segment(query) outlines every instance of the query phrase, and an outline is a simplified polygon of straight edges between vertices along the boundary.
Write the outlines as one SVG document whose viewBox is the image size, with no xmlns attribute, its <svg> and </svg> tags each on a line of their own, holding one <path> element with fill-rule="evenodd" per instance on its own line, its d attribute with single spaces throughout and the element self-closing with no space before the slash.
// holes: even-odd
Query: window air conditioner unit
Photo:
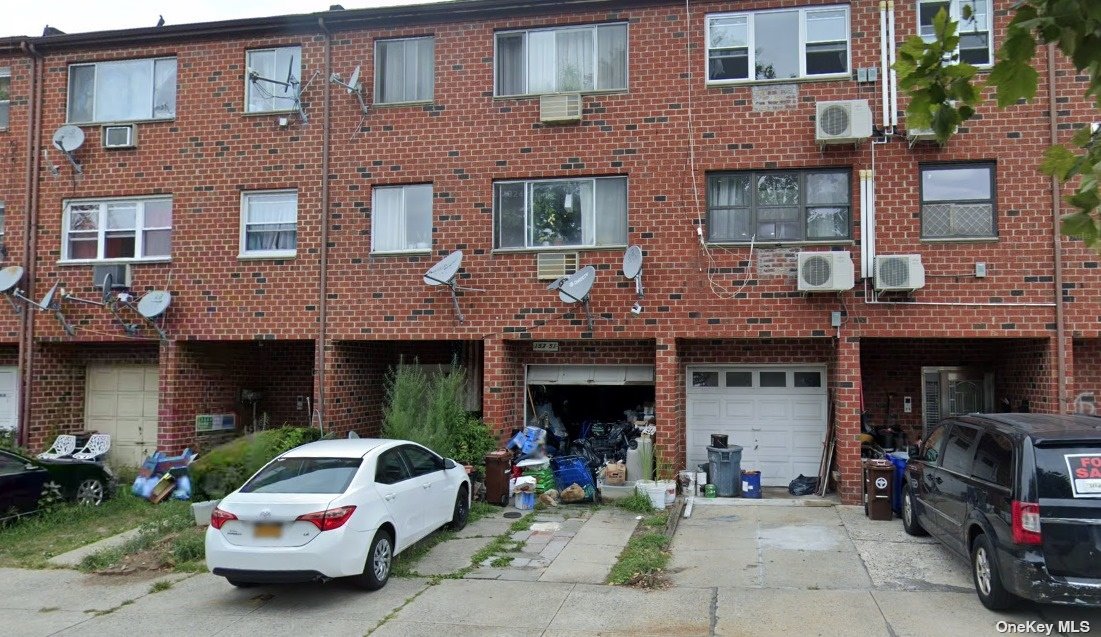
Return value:
<svg viewBox="0 0 1101 637">
<path fill-rule="evenodd" d="M 540 100 L 540 122 L 551 124 L 576 123 L 580 122 L 582 117 L 582 99 L 580 93 L 562 93 L 558 94 L 541 95 Z"/>
<path fill-rule="evenodd" d="M 112 289 L 128 289 L 131 285 L 131 268 L 130 264 L 102 264 L 93 266 L 93 284 L 97 289 L 101 289 L 106 275 L 110 272 L 112 280 Z"/>
<path fill-rule="evenodd" d="M 798 290 L 802 292 L 839 292 L 851 289 L 855 286 L 854 268 L 851 256 L 848 251 L 830 251 L 828 252 L 799 252 L 798 257 Z"/>
<path fill-rule="evenodd" d="M 577 271 L 579 257 L 577 252 L 572 253 L 539 253 L 537 256 L 537 276 L 538 280 L 555 280 L 565 276 L 569 276 Z"/>
<path fill-rule="evenodd" d="M 103 147 L 111 149 L 130 148 L 136 147 L 136 126 L 132 124 L 127 125 L 109 125 L 103 127 Z"/>
<path fill-rule="evenodd" d="M 916 254 L 904 255 L 877 256 L 875 260 L 875 290 L 880 291 L 911 291 L 925 287 L 925 271 L 921 261 L 921 256 Z"/>
<path fill-rule="evenodd" d="M 872 112 L 868 100 L 848 100 L 844 101 L 825 101 L 816 103 L 816 141 L 820 144 L 855 144 L 871 137 L 873 130 Z"/>
</svg>

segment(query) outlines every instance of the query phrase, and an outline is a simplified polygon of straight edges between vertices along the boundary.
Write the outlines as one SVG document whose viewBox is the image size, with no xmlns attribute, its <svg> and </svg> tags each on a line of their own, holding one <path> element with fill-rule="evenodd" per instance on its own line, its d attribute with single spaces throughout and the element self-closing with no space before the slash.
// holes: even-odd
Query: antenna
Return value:
<svg viewBox="0 0 1101 637">
<path fill-rule="evenodd" d="M 644 293 L 642 281 L 643 251 L 638 245 L 631 245 L 625 252 L 623 262 L 623 275 L 628 279 L 633 279 L 636 284 L 636 294 L 640 299 Z"/>
<path fill-rule="evenodd" d="M 590 308 L 589 296 L 592 287 L 595 282 L 596 272 L 594 266 L 585 266 L 560 282 L 557 288 L 560 299 L 566 304 L 582 303 L 586 314 L 588 331 L 592 332 L 594 328 L 594 323 Z"/>
<path fill-rule="evenodd" d="M 461 266 L 463 254 L 461 250 L 456 250 L 439 261 L 427 271 L 423 278 L 425 284 L 431 286 L 447 286 L 450 290 L 452 299 L 458 322 L 462 324 L 465 320 L 459 305 L 457 292 L 462 291 L 484 292 L 484 290 L 472 288 L 465 288 L 456 284 L 455 279 Z"/>
<path fill-rule="evenodd" d="M 353 131 L 353 135 L 360 130 L 368 114 L 368 106 L 365 101 L 363 94 L 363 88 L 359 81 L 361 70 L 358 65 L 352 73 L 348 81 L 344 82 L 340 73 L 333 73 L 329 79 L 330 83 L 343 87 L 350 94 L 355 96 L 361 111 L 361 117 L 356 127 Z"/>
<path fill-rule="evenodd" d="M 156 330 L 162 340 L 168 340 L 168 337 L 162 326 L 163 318 L 158 322 L 158 317 L 162 317 L 171 303 L 172 297 L 168 291 L 160 290 L 154 290 L 144 295 L 139 301 L 137 305 L 137 311 L 148 324 Z"/>
<path fill-rule="evenodd" d="M 56 130 L 52 138 L 52 142 L 54 147 L 64 154 L 76 173 L 83 174 L 83 169 L 79 161 L 73 156 L 73 152 L 81 147 L 86 139 L 83 130 L 77 126 L 73 125 L 64 125 Z"/>
<path fill-rule="evenodd" d="M 304 124 L 308 123 L 308 117 L 301 101 L 301 97 L 317 75 L 316 72 L 304 86 L 294 75 L 294 59 L 292 55 L 288 64 L 288 72 L 285 80 L 279 80 L 262 76 L 254 69 L 250 67 L 246 70 L 248 80 L 258 87 L 261 82 L 276 87 L 282 87 L 284 96 L 293 93 L 293 96 L 284 97 L 274 95 L 266 89 L 262 90 L 266 97 L 270 97 L 274 99 L 293 99 L 293 107 L 297 114 L 300 121 Z"/>
</svg>

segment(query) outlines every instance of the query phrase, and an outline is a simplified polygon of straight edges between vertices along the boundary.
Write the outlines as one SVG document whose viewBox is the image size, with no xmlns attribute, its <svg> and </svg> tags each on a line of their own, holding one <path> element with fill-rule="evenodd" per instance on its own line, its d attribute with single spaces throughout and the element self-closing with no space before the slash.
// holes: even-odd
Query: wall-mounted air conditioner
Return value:
<svg viewBox="0 0 1101 637">
<path fill-rule="evenodd" d="M 108 125 L 103 127 L 103 147 L 109 149 L 136 148 L 136 127 L 133 123 L 126 125 Z"/>
<path fill-rule="evenodd" d="M 913 291 L 925 286 L 925 271 L 919 254 L 902 255 L 877 256 L 875 260 L 875 290 L 880 291 Z"/>
<path fill-rule="evenodd" d="M 828 252 L 799 252 L 797 262 L 798 290 L 804 292 L 839 292 L 851 289 L 855 286 L 854 268 L 851 256 L 848 251 L 830 251 Z"/>
<path fill-rule="evenodd" d="M 110 272 L 112 280 L 112 289 L 128 289 L 131 285 L 131 268 L 130 264 L 102 264 L 93 266 L 93 285 L 97 288 L 101 288 L 106 275 Z"/>
<path fill-rule="evenodd" d="M 872 112 L 867 100 L 846 100 L 816 102 L 816 141 L 820 144 L 854 144 L 870 138 L 873 132 L 873 123 Z"/>
<path fill-rule="evenodd" d="M 540 100 L 540 121 L 544 123 L 555 124 L 576 123 L 581 121 L 582 115 L 582 96 L 578 93 L 561 93 L 557 94 L 541 95 Z"/>
<path fill-rule="evenodd" d="M 541 253 L 537 254 L 537 276 L 538 280 L 555 280 L 572 274 L 577 271 L 579 258 L 578 253 L 574 252 L 570 253 Z"/>
</svg>

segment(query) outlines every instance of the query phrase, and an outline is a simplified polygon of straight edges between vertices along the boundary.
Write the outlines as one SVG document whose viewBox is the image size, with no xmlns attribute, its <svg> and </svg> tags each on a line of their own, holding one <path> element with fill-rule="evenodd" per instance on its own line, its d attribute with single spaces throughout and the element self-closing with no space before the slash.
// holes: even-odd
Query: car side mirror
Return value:
<svg viewBox="0 0 1101 637">
<path fill-rule="evenodd" d="M 31 463 L 27 463 L 23 466 L 25 470 L 34 470 L 38 468 L 35 464 Z"/>
<path fill-rule="evenodd" d="M 455 468 L 458 466 L 456 462 L 449 458 L 445 458 L 443 461 L 443 466 L 445 470 L 450 470 Z"/>
</svg>

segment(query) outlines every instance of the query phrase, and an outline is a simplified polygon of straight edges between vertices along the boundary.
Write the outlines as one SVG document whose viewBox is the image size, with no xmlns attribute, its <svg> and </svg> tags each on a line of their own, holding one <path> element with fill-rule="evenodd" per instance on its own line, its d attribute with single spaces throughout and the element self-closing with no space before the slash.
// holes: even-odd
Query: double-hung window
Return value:
<svg viewBox="0 0 1101 637">
<path fill-rule="evenodd" d="M 711 174 L 708 180 L 708 240 L 714 242 L 839 241 L 851 238 L 851 175 L 847 168 L 797 171 L 754 171 Z"/>
<path fill-rule="evenodd" d="M 168 197 L 151 197 L 107 200 L 74 200 L 66 203 L 63 216 L 63 261 L 156 260 L 170 258 L 172 225 L 172 199 Z"/>
<path fill-rule="evenodd" d="M 8 129 L 10 123 L 10 99 L 11 69 L 7 67 L 0 67 L 0 130 Z"/>
<path fill-rule="evenodd" d="M 288 84 L 292 81 L 300 81 L 302 76 L 301 65 L 301 46 L 288 46 L 276 48 L 248 50 L 246 54 L 246 112 L 253 113 L 289 111 L 295 108 L 297 96 L 293 88 L 264 80 L 268 80 Z"/>
<path fill-rule="evenodd" d="M 956 239 L 993 238 L 997 237 L 994 194 L 995 165 L 990 163 L 976 164 L 957 164 L 925 165 L 921 167 L 921 217 L 922 239 Z"/>
<path fill-rule="evenodd" d="M 297 190 L 285 190 L 283 191 L 268 191 L 248 192 L 242 193 L 242 226 L 240 252 L 242 257 L 259 257 L 278 258 L 295 256 L 297 244 Z"/>
<path fill-rule="evenodd" d="M 495 249 L 615 246 L 625 245 L 627 237 L 627 177 L 603 177 L 597 178 L 541 180 L 499 182 L 495 184 Z"/>
<path fill-rule="evenodd" d="M 850 42 L 849 9 L 847 5 L 707 15 L 708 83 L 721 83 L 843 76 L 850 74 Z"/>
<path fill-rule="evenodd" d="M 625 90 L 627 86 L 627 25 L 622 23 L 500 32 L 496 34 L 495 79 L 495 96 L 536 95 L 566 92 L 587 92 L 611 90 Z"/>
<path fill-rule="evenodd" d="M 372 252 L 428 252 L 431 247 L 432 223 L 432 205 L 433 189 L 431 184 L 419 185 L 384 187 L 374 187 L 373 192 L 372 219 Z"/>
<path fill-rule="evenodd" d="M 68 104 L 68 123 L 83 124 L 168 119 L 174 118 L 176 113 L 177 77 L 177 60 L 172 57 L 75 64 L 69 65 Z"/>
<path fill-rule="evenodd" d="M 434 92 L 434 37 L 420 37 L 416 38 L 377 41 L 375 47 L 375 103 L 385 104 L 432 101 Z"/>
<path fill-rule="evenodd" d="M 991 0 L 918 0 L 918 24 L 920 36 L 929 43 L 936 39 L 934 18 L 940 10 L 946 11 L 950 19 L 959 23 L 958 33 L 960 40 L 958 51 L 959 60 L 977 66 L 989 66 L 993 59 L 993 50 L 991 20 L 992 11 Z"/>
</svg>

